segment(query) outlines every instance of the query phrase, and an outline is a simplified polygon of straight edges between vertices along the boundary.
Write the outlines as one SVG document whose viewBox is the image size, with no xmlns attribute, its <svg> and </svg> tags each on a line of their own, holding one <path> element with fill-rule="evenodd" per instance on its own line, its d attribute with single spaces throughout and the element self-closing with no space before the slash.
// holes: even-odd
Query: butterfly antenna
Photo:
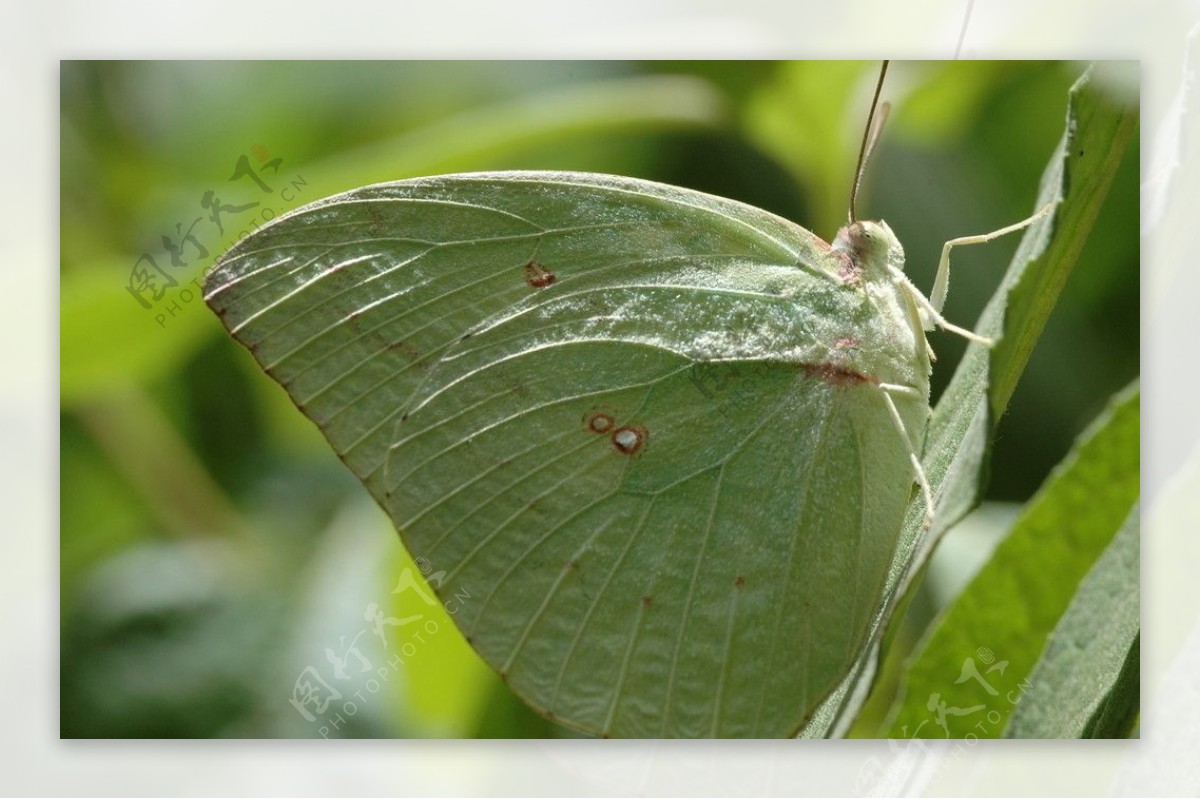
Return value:
<svg viewBox="0 0 1200 799">
<path fill-rule="evenodd" d="M 857 221 L 856 208 L 856 202 L 858 191 L 867 159 L 876 142 L 889 108 L 888 104 L 885 103 L 877 123 L 876 120 L 876 110 L 889 62 L 885 59 L 882 63 L 859 153 L 849 204 L 849 222 L 852 224 Z"/>
</svg>

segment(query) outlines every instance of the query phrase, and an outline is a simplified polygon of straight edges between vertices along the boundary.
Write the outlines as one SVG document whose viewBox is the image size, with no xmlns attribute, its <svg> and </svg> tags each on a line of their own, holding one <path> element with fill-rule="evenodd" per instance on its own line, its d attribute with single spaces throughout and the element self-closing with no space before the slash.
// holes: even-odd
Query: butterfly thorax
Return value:
<svg viewBox="0 0 1200 799">
<path fill-rule="evenodd" d="M 864 293 L 866 299 L 876 310 L 874 328 L 876 347 L 864 350 L 856 366 L 871 374 L 876 374 L 928 394 L 929 355 L 915 289 L 903 275 L 905 256 L 902 244 L 884 221 L 856 221 L 840 229 L 832 244 L 832 249 L 841 261 L 839 275 L 845 284 Z"/>
</svg>

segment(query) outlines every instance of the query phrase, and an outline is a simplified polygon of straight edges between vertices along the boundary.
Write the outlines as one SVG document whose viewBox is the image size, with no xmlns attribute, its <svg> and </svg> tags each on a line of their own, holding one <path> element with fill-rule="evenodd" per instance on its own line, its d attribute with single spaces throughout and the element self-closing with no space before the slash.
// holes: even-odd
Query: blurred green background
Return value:
<svg viewBox="0 0 1200 799">
<path fill-rule="evenodd" d="M 430 610 L 413 591 L 392 592 L 409 561 L 386 517 L 286 396 L 226 334 L 199 297 L 202 271 L 243 232 L 289 209 L 361 184 L 454 171 L 525 168 L 612 172 L 682 185 L 763 206 L 830 239 L 842 223 L 857 149 L 878 66 L 862 63 L 728 62 L 62 62 L 61 77 L 61 726 L 62 736 L 452 737 L 549 737 L 570 734 L 525 709 L 471 651 L 442 610 Z M 884 94 L 896 104 L 866 178 L 859 215 L 887 220 L 906 247 L 910 277 L 927 291 L 945 239 L 997 229 L 1031 214 L 1041 171 L 1062 133 L 1066 94 L 1083 63 L 893 63 Z M 1127 154 L 1099 221 L 1000 427 L 987 505 L 945 541 L 894 645 L 893 664 L 986 554 L 1000 532 L 1107 399 L 1139 372 L 1138 161 L 1136 147 Z M 1017 243 L 1014 239 L 956 251 L 946 317 L 970 327 L 995 287 Z M 1100 78 L 1122 101 L 1137 105 L 1137 67 L 1101 64 Z M 954 336 L 934 333 L 936 398 L 964 347 Z M 367 611 L 373 602 L 385 616 L 420 619 L 420 634 L 375 636 Z M 890 668 L 854 734 L 870 735 L 895 686 Z M 289 701 L 307 688 L 341 697 L 310 719 Z"/>
</svg>

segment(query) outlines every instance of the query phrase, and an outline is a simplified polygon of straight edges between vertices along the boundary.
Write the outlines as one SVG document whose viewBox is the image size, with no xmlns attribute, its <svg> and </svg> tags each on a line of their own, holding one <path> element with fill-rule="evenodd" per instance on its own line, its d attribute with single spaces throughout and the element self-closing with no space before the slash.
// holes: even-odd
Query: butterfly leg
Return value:
<svg viewBox="0 0 1200 799">
<path fill-rule="evenodd" d="M 928 298 L 923 295 L 902 273 L 899 277 L 911 290 L 910 294 L 918 305 L 926 330 L 932 330 L 935 326 L 957 334 L 969 340 L 990 346 L 995 342 L 991 339 L 977 334 L 967 329 L 957 326 L 945 319 Z"/>
<path fill-rule="evenodd" d="M 944 244 L 933 287 L 929 297 L 930 310 L 934 320 L 940 320 L 939 324 L 948 329 L 954 329 L 942 319 L 941 314 L 948 288 L 949 255 L 954 246 L 986 243 L 999 237 L 1025 228 L 1049 213 L 1053 207 L 1053 203 L 1048 203 L 1027 219 L 989 233 L 952 239 Z"/>
<path fill-rule="evenodd" d="M 931 529 L 933 522 L 933 500 L 932 491 L 919 457 L 897 408 L 890 393 L 897 393 L 909 395 L 914 394 L 914 390 L 906 386 L 881 383 L 879 386 L 887 407 L 907 450 L 910 462 L 913 467 L 916 481 L 920 487 L 925 501 L 924 528 Z"/>
</svg>

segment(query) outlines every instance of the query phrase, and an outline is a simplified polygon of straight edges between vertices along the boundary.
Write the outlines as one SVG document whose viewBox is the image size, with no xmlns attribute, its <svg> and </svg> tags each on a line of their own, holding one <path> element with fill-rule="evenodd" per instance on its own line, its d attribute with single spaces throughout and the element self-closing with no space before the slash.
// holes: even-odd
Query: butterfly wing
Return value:
<svg viewBox="0 0 1200 799">
<path fill-rule="evenodd" d="M 758 209 L 683 189 L 611 176 L 526 172 L 459 175 L 370 186 L 297 210 L 253 234 L 226 253 L 208 279 L 206 301 L 312 420 L 394 520 L 410 553 L 432 564 L 439 594 L 456 598 L 455 621 L 481 655 L 534 707 L 579 730 L 613 736 L 785 736 L 797 729 L 853 662 L 882 586 L 912 487 L 907 454 L 879 389 L 903 327 L 838 275 L 845 263 L 813 234 Z M 928 406 L 920 398 L 897 399 L 908 430 L 922 431 Z M 855 368 L 863 361 L 879 367 L 873 375 Z"/>
</svg>

